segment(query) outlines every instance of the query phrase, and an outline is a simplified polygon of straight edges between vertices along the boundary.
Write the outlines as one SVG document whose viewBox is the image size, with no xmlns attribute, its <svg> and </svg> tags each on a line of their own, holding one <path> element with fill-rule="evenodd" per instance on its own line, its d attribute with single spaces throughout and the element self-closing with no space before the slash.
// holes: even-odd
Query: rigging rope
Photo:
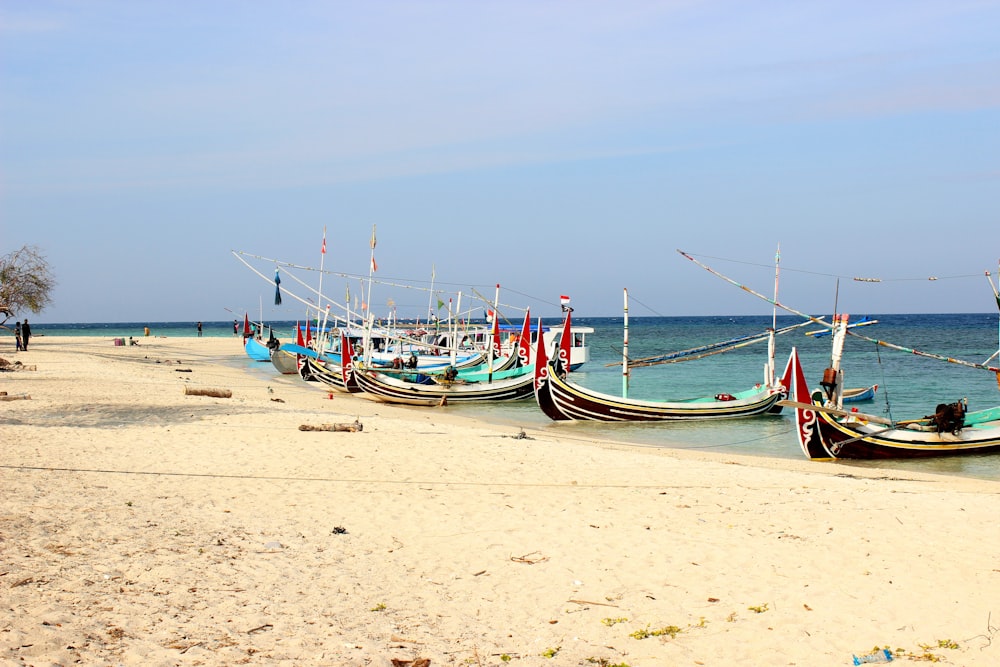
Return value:
<svg viewBox="0 0 1000 667">
<path fill-rule="evenodd" d="M 1000 378 L 1000 368 L 921 351 L 873 338 L 857 333 L 851 329 L 845 329 L 846 334 L 864 340 L 892 349 L 946 362 L 996 373 Z M 691 255 L 678 249 L 677 252 L 714 275 L 765 301 L 794 314 L 829 328 L 833 329 L 834 325 L 785 305 L 758 292 L 734 280 L 698 261 Z"/>
<path fill-rule="evenodd" d="M 934 281 L 964 279 L 978 276 L 981 274 L 964 274 L 948 276 L 907 277 L 888 278 L 870 277 L 848 276 L 816 271 L 790 268 L 782 265 L 782 270 L 806 274 L 850 280 L 855 282 L 874 283 L 924 281 Z M 722 261 L 751 266 L 773 269 L 773 265 L 766 265 L 758 263 L 706 255 L 690 253 L 681 253 L 687 255 Z"/>
</svg>

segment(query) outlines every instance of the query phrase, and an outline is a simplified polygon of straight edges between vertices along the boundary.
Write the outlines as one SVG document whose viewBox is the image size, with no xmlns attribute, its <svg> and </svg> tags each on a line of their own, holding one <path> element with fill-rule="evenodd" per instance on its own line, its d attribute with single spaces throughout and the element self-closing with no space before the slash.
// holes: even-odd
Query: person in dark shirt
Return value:
<svg viewBox="0 0 1000 667">
<path fill-rule="evenodd" d="M 26 352 L 28 348 L 29 339 L 31 335 L 30 327 L 27 319 L 25 318 L 21 327 L 21 348 Z"/>
</svg>

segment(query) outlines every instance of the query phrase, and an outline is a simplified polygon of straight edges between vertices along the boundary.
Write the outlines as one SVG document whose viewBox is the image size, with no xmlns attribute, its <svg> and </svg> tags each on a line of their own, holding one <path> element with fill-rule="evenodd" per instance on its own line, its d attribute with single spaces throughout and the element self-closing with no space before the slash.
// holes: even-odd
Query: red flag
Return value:
<svg viewBox="0 0 1000 667">
<path fill-rule="evenodd" d="M 572 343 L 572 334 L 570 330 L 571 326 L 571 311 L 567 310 L 566 316 L 558 350 L 558 358 L 562 365 L 562 371 L 567 374 L 570 370 L 571 353 Z"/>
<path fill-rule="evenodd" d="M 250 336 L 250 324 L 247 312 L 245 314 L 245 318 L 243 328 L 243 335 L 245 338 Z"/>
<path fill-rule="evenodd" d="M 525 366 L 529 365 L 531 349 L 530 344 L 530 308 L 526 312 L 519 339 L 517 353 L 519 357 L 519 361 L 520 365 Z"/>
<path fill-rule="evenodd" d="M 326 252 L 326 242 L 325 233 L 322 242 L 321 250 L 321 254 L 325 254 Z"/>
<path fill-rule="evenodd" d="M 499 318 L 495 312 L 490 312 L 493 317 L 492 330 L 492 354 L 494 358 L 499 358 L 501 355 L 501 345 L 499 329 Z"/>
<path fill-rule="evenodd" d="M 371 261 L 371 271 L 376 273 L 377 269 L 377 264 L 373 255 L 372 254 Z"/>
<path fill-rule="evenodd" d="M 296 344 L 301 347 L 305 346 L 301 328 L 299 321 L 296 324 Z"/>
</svg>

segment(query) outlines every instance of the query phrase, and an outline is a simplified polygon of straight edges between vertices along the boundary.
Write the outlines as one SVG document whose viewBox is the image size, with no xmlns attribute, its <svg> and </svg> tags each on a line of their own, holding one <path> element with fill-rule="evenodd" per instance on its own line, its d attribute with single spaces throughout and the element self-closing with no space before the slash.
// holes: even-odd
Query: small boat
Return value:
<svg viewBox="0 0 1000 667">
<path fill-rule="evenodd" d="M 875 384 L 868 387 L 854 388 L 847 388 L 842 391 L 842 401 L 845 403 L 855 403 L 866 402 L 874 400 L 879 384 Z"/>
<path fill-rule="evenodd" d="M 343 378 L 341 366 L 309 356 L 301 356 L 301 363 L 300 374 L 304 380 L 311 381 L 316 381 L 326 385 L 337 391 L 343 392 L 347 391 Z"/>
<path fill-rule="evenodd" d="M 300 367 L 298 355 L 282 348 L 270 349 L 270 360 L 277 371 L 282 374 L 298 374 L 300 371 Z"/>
<path fill-rule="evenodd" d="M 271 348 L 252 337 L 246 337 L 244 345 L 246 354 L 254 361 L 267 362 L 271 362 Z"/>
<path fill-rule="evenodd" d="M 735 393 L 721 393 L 713 396 L 671 401 L 654 401 L 620 397 L 591 390 L 568 380 L 563 359 L 568 358 L 562 349 L 554 359 L 548 360 L 544 344 L 536 350 L 534 394 L 540 409 L 551 419 L 557 421 L 574 420 L 618 422 L 700 420 L 748 417 L 773 412 L 786 394 L 781 385 L 767 386 L 759 384 L 749 389 Z M 563 329 L 568 333 L 570 316 L 568 312 Z"/>
<path fill-rule="evenodd" d="M 442 374 L 417 374 L 418 379 L 410 380 L 381 372 L 377 369 L 366 368 L 355 359 L 344 367 L 345 383 L 351 383 L 366 394 L 370 394 L 386 402 L 429 405 L 457 402 L 517 400 L 531 396 L 534 375 L 532 366 L 517 366 L 499 371 L 486 370 L 466 371 L 464 376 L 454 367 Z M 518 358 L 523 359 L 526 354 L 522 345 Z"/>
<path fill-rule="evenodd" d="M 413 398 L 428 399 L 439 401 L 443 398 L 449 403 L 458 402 L 487 401 L 506 401 L 523 399 L 531 396 L 533 381 L 533 367 L 519 369 L 520 373 L 511 377 L 495 378 L 491 381 L 465 381 L 457 378 L 453 380 L 444 378 L 427 382 L 412 382 L 394 377 L 356 364 L 353 370 L 353 377 L 362 391 L 389 399 Z"/>
<path fill-rule="evenodd" d="M 825 371 L 820 389 L 810 391 L 796 351 L 793 347 L 789 362 L 791 369 L 791 399 L 782 403 L 795 409 L 797 438 L 804 455 L 811 460 L 924 458 L 1000 452 L 1000 406 L 968 413 L 964 401 L 937 405 L 932 415 L 895 422 L 883 417 L 845 410 L 837 399 L 844 378 L 838 363 L 846 329 L 846 315 L 843 319 L 835 318 L 833 366 Z M 1000 369 L 986 368 L 997 373 Z"/>
</svg>

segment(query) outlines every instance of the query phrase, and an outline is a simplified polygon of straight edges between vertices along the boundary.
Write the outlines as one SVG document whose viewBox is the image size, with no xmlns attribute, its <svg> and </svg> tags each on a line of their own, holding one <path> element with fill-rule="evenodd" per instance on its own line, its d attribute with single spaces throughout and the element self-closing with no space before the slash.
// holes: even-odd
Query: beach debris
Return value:
<svg viewBox="0 0 1000 667">
<path fill-rule="evenodd" d="M 33 364 L 31 365 L 26 365 L 19 361 L 11 362 L 4 358 L 0 358 L 0 371 L 5 371 L 9 372 L 14 371 L 37 371 L 37 366 Z"/>
<path fill-rule="evenodd" d="M 175 372 L 187 373 L 191 373 L 193 371 L 192 370 L 188 368 L 183 368 L 185 369 L 177 368 L 179 369 L 175 369 L 174 368 Z"/>
<path fill-rule="evenodd" d="M 284 399 L 280 398 L 271 398 L 270 400 L 273 402 L 284 403 L 285 401 Z"/>
<path fill-rule="evenodd" d="M 276 541 L 270 541 L 264 545 L 264 549 L 268 551 L 275 551 L 280 550 L 284 548 L 280 542 Z"/>
<path fill-rule="evenodd" d="M 232 391 L 228 389 L 200 388 L 185 386 L 184 391 L 184 395 L 189 395 L 206 396 L 220 398 L 232 398 Z"/>
<path fill-rule="evenodd" d="M 273 625 L 269 623 L 266 623 L 262 625 L 251 629 L 247 631 L 247 634 L 252 634 L 269 630 L 273 628 Z"/>
<path fill-rule="evenodd" d="M 594 605 L 618 608 L 620 605 L 605 602 L 601 602 L 578 599 L 569 599 L 568 602 L 580 605 Z M 620 622 L 624 622 L 628 619 L 614 619 L 614 623 L 603 623 L 610 626 Z"/>
<path fill-rule="evenodd" d="M 298 427 L 300 431 L 314 431 L 337 432 L 359 432 L 363 430 L 363 424 L 356 420 L 352 423 L 345 423 L 323 424 L 315 425 L 303 424 Z"/>
<path fill-rule="evenodd" d="M 430 667 L 431 663 L 430 659 L 424 658 L 418 658 L 411 660 L 406 659 L 392 658 L 391 663 L 393 667 Z"/>
<path fill-rule="evenodd" d="M 852 655 L 853 660 L 852 665 L 858 665 L 876 663 L 885 663 L 893 661 L 893 654 L 889 649 L 876 647 L 872 652 L 860 656 Z"/>
<path fill-rule="evenodd" d="M 332 534 L 347 534 L 347 529 L 342 526 L 336 526 L 331 530 Z"/>
<path fill-rule="evenodd" d="M 0 393 L 0 401 L 28 400 L 31 398 L 29 394 L 23 394 L 9 395 L 5 390 Z"/>
<path fill-rule="evenodd" d="M 543 557 L 539 551 L 535 551 L 521 556 L 512 556 L 510 561 L 530 564 L 535 564 L 541 562 L 547 561 L 548 557 L 544 556 Z"/>
</svg>

